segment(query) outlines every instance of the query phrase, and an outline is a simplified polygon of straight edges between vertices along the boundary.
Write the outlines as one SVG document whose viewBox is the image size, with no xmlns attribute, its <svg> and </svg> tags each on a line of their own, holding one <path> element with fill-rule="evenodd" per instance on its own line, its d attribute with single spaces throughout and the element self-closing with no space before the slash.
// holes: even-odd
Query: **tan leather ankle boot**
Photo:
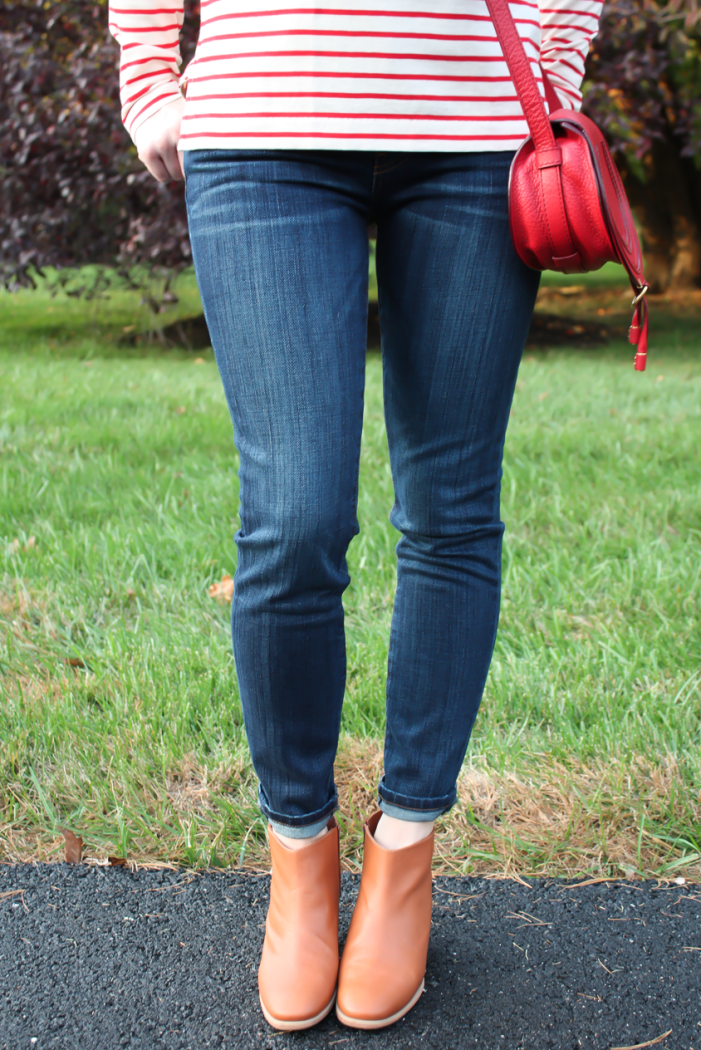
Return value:
<svg viewBox="0 0 701 1050">
<path fill-rule="evenodd" d="M 270 827 L 269 837 L 272 860 L 271 892 L 262 956 L 258 974 L 260 1001 L 266 1019 L 273 1028 L 285 1031 L 304 1029 L 322 1021 L 334 1005 L 338 971 L 338 915 L 340 888 L 339 834 L 337 821 L 332 817 L 325 835 L 306 846 L 292 850 L 284 846 Z"/>
<path fill-rule="evenodd" d="M 366 822 L 363 867 L 359 893 L 341 960 L 336 1011 L 340 1022 L 353 1028 L 374 1029 L 392 1024 L 409 1011 L 419 998 L 423 990 L 431 921 L 432 887 L 431 868 L 434 834 L 409 847 L 395 850 L 382 849 L 374 839 L 375 828 L 381 815 L 378 811 Z"/>
</svg>

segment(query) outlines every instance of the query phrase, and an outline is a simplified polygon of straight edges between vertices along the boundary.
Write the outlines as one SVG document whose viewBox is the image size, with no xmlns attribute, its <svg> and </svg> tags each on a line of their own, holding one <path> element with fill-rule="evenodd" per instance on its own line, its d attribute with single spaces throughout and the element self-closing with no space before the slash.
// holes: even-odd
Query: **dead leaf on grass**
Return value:
<svg viewBox="0 0 701 1050">
<path fill-rule="evenodd" d="M 37 546 L 37 541 L 35 536 L 30 536 L 27 541 L 23 546 L 21 542 L 17 537 L 8 544 L 6 549 L 9 556 L 13 556 L 21 550 L 25 552 L 25 553 L 33 549 Z"/>
<path fill-rule="evenodd" d="M 109 866 L 116 867 L 128 867 L 128 862 L 126 858 L 114 856 L 108 856 L 108 862 Z"/>
<path fill-rule="evenodd" d="M 585 291 L 586 291 L 585 286 L 581 285 L 575 285 L 571 286 L 566 286 L 558 287 L 554 289 L 555 294 L 565 296 L 571 296 L 578 295 Z"/>
<path fill-rule="evenodd" d="M 208 591 L 209 597 L 222 601 L 231 602 L 233 597 L 234 585 L 234 580 L 229 574 L 225 574 L 220 582 L 215 583 L 210 586 Z"/>
<path fill-rule="evenodd" d="M 87 665 L 82 659 L 74 657 L 75 658 L 66 658 L 64 662 L 69 666 L 73 668 L 80 669 L 87 669 Z"/>
<path fill-rule="evenodd" d="M 77 864 L 81 863 L 82 859 L 83 841 L 81 837 L 75 835 L 71 830 L 61 827 L 59 829 L 63 835 L 65 840 L 65 857 L 66 863 L 73 864 Z"/>
</svg>

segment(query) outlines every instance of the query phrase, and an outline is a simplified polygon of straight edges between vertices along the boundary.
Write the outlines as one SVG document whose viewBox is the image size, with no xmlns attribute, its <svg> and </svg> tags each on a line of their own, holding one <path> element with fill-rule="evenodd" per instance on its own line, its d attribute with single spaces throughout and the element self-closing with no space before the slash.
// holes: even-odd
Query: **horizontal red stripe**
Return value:
<svg viewBox="0 0 701 1050">
<path fill-rule="evenodd" d="M 178 61 L 176 57 L 160 56 L 156 57 L 152 56 L 148 56 L 128 63 L 122 63 L 119 70 L 123 71 L 128 68 L 145 64 L 149 62 L 174 63 L 177 67 Z M 159 70 L 154 70 L 152 73 L 157 74 Z"/>
<path fill-rule="evenodd" d="M 164 50 L 171 50 L 179 48 L 177 36 L 172 42 L 159 44 L 155 43 L 149 43 L 148 47 Z M 122 49 L 122 52 L 138 47 L 144 47 L 145 45 L 143 41 L 135 41 L 137 42 L 128 43 L 121 45 Z"/>
<path fill-rule="evenodd" d="M 391 60 L 420 61 L 427 62 L 505 62 L 503 55 L 489 56 L 436 55 L 392 52 L 393 53 L 382 53 L 343 51 L 296 50 L 294 51 L 280 51 L 252 52 L 207 56 L 198 56 L 196 60 L 196 67 L 208 62 L 219 61 L 231 61 L 249 58 L 316 57 Z"/>
<path fill-rule="evenodd" d="M 164 72 L 169 72 L 171 71 L 157 70 L 153 70 L 148 72 L 139 75 L 139 76 L 126 79 L 122 81 L 122 90 L 126 89 L 127 87 L 140 81 L 151 77 L 161 77 Z M 133 63 L 130 65 L 137 65 L 142 63 Z M 122 67 L 123 71 L 126 67 Z"/>
<path fill-rule="evenodd" d="M 250 98 L 318 98 L 341 99 L 368 99 L 414 101 L 473 102 L 513 102 L 516 96 L 512 94 L 507 96 L 471 95 L 409 94 L 369 92 L 326 92 L 318 91 L 296 92 L 264 92 L 260 91 L 218 94 L 190 95 L 189 101 L 199 103 L 205 101 Z"/>
<path fill-rule="evenodd" d="M 146 112 L 157 102 L 165 98 L 175 97 L 170 91 L 159 95 L 153 98 L 134 115 L 129 114 L 129 123 L 132 124 L 140 116 L 145 112 Z"/>
<path fill-rule="evenodd" d="M 584 17 L 598 18 L 599 16 L 587 11 L 573 11 L 570 5 L 566 5 L 561 8 L 552 9 L 540 8 L 540 14 L 575 14 Z M 597 3 L 602 7 L 604 0 L 591 0 L 591 2 Z"/>
<path fill-rule="evenodd" d="M 516 121 L 523 118 L 523 113 L 508 115 L 492 115 L 478 116 L 401 113 L 354 113 L 341 111 L 324 113 L 316 112 L 295 112 L 291 111 L 273 112 L 263 112 L 186 114 L 183 120 L 227 119 L 231 120 L 272 118 L 277 119 L 345 119 L 445 121 L 475 122 L 480 121 Z"/>
<path fill-rule="evenodd" d="M 279 8 L 270 10 L 233 12 L 201 20 L 202 26 L 227 18 L 272 17 L 287 15 L 337 16 L 348 17 L 387 17 L 441 20 L 477 21 L 491 22 L 490 15 L 477 15 L 465 13 L 441 13 L 426 11 L 408 11 L 348 9 L 314 8 Z M 207 7 L 212 0 L 203 0 L 201 7 Z M 523 5 L 531 7 L 537 6 L 532 4 Z"/>
<path fill-rule="evenodd" d="M 523 6 L 537 9 L 537 0 L 515 0 L 518 6 Z M 205 8 L 219 0 L 201 0 L 200 7 Z M 411 17 L 412 12 L 401 12 L 404 16 Z M 419 12 L 416 17 L 426 17 L 425 12 Z M 287 10 L 294 10 L 292 9 L 280 9 L 279 12 L 283 13 Z M 370 14 L 373 12 L 360 11 L 361 14 Z M 435 17 L 453 17 L 446 13 L 445 15 Z M 271 13 L 277 13 L 279 11 L 275 11 Z"/>
<path fill-rule="evenodd" d="M 174 8 L 150 9 L 145 12 L 143 12 L 133 8 L 125 9 L 120 9 L 110 5 L 110 14 L 117 14 L 132 15 L 147 14 L 150 16 L 163 14 L 176 15 L 183 12 L 182 6 Z"/>
<path fill-rule="evenodd" d="M 209 36 L 200 39 L 200 47 L 221 41 L 280 37 L 295 37 L 299 36 L 362 39 L 368 38 L 375 39 L 441 41 L 498 43 L 497 35 L 458 35 L 411 33 L 396 33 L 384 31 L 373 32 L 369 31 L 301 29 L 271 30 Z M 529 42 L 527 37 L 523 42 Z"/>
<path fill-rule="evenodd" d="M 414 73 L 358 72 L 290 70 L 286 71 L 257 71 L 217 74 L 188 78 L 188 83 L 208 83 L 220 80 L 299 77 L 313 79 L 319 78 L 332 79 L 369 79 L 381 81 L 421 81 L 459 83 L 503 83 L 512 81 L 510 76 L 487 76 L 447 75 Z M 536 81 L 542 82 L 539 68 L 536 74 Z"/>
<path fill-rule="evenodd" d="M 569 37 L 554 35 L 547 35 L 543 45 L 544 48 L 553 50 L 552 45 L 556 43 L 563 45 L 569 50 L 576 51 L 581 47 L 588 47 L 589 43 L 588 39 L 573 40 Z"/>
<path fill-rule="evenodd" d="M 221 21 L 227 21 L 231 19 L 277 17 L 284 15 L 309 15 L 320 16 L 344 14 L 348 17 L 382 16 L 396 18 L 400 21 L 409 17 L 431 19 L 448 19 L 466 21 L 476 21 L 491 24 L 491 18 L 487 16 L 481 16 L 462 14 L 449 15 L 445 14 L 409 14 L 393 12 L 363 11 L 346 12 L 336 11 L 316 11 L 312 9 L 298 9 L 294 10 L 273 12 L 232 12 L 212 17 L 201 22 L 201 29 Z M 528 19 L 513 19 L 518 24 L 528 24 L 540 27 L 540 21 Z M 354 31 L 348 31 L 352 35 L 375 35 L 358 33 Z M 446 39 L 461 39 L 455 38 L 446 37 Z"/>
<path fill-rule="evenodd" d="M 127 26 L 112 22 L 108 22 L 108 27 L 112 32 L 113 28 L 123 35 L 127 33 L 131 33 L 139 35 L 143 33 L 157 33 L 171 31 L 175 30 L 179 32 L 181 27 L 180 23 L 161 26 L 150 26 L 141 24 L 134 26 Z"/>
<path fill-rule="evenodd" d="M 557 26 L 566 26 L 580 32 L 584 32 L 587 28 L 585 24 L 566 22 L 560 22 L 547 18 L 541 23 L 544 27 Z M 579 16 L 586 22 L 593 23 L 594 27 L 598 27 L 598 17 L 572 11 L 558 13 L 564 15 L 568 18 Z"/>
<path fill-rule="evenodd" d="M 518 142 L 522 141 L 519 136 L 511 135 L 458 135 L 381 133 L 375 132 L 367 133 L 297 132 L 287 131 L 253 132 L 238 131 L 234 133 L 228 132 L 216 132 L 181 134 L 180 138 L 259 138 L 265 139 L 274 138 L 301 138 L 340 139 L 350 140 L 357 139 L 367 139 L 429 141 L 509 141 Z"/>
<path fill-rule="evenodd" d="M 545 28 L 548 30 L 551 29 L 565 29 L 575 31 L 577 34 L 592 35 L 596 32 L 596 29 L 587 29 L 586 27 L 564 23 L 548 22 Z"/>
</svg>

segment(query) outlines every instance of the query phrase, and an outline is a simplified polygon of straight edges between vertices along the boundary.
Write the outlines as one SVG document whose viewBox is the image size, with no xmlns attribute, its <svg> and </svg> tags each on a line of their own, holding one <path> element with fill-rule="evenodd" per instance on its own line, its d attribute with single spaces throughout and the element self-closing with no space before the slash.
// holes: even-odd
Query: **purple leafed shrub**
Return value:
<svg viewBox="0 0 701 1050">
<path fill-rule="evenodd" d="M 585 110 L 603 128 L 611 144 L 643 234 L 648 277 L 654 290 L 701 286 L 701 5 L 698 0 L 670 0 L 661 4 L 653 0 L 611 0 L 605 5 L 600 32 L 588 65 L 588 79 L 585 88 Z"/>
<path fill-rule="evenodd" d="M 75 268 L 87 264 L 116 267 L 126 273 L 177 272 L 191 262 L 182 183 L 160 185 L 145 171 L 121 123 L 118 84 L 118 49 L 107 30 L 107 3 L 82 0 L 4 2 L 0 11 L 0 153 L 0 279 L 9 287 L 33 284 L 32 270 Z M 198 25 L 197 5 L 190 4 L 182 45 L 186 60 L 193 54 Z"/>
</svg>

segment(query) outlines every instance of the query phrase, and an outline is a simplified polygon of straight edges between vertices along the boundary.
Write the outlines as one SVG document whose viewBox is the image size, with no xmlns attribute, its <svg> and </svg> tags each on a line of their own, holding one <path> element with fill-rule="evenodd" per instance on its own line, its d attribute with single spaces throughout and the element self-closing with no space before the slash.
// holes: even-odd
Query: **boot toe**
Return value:
<svg viewBox="0 0 701 1050">
<path fill-rule="evenodd" d="M 313 1022 L 315 1018 L 320 1019 L 328 1013 L 335 1000 L 338 962 L 330 959 L 326 967 L 320 967 L 317 959 L 315 965 L 299 970 L 294 966 L 282 972 L 277 967 L 273 973 L 262 964 L 259 973 L 259 994 L 264 1013 L 272 1025 L 277 1021 L 289 1025 Z M 300 980 L 300 973 L 305 976 Z"/>
<path fill-rule="evenodd" d="M 350 967 L 343 970 L 340 977 L 337 1004 L 337 1014 L 342 1023 L 356 1027 L 377 1027 L 393 1023 L 411 1009 L 423 990 L 423 975 L 388 973 L 378 974 L 378 966 L 369 969 Z"/>
<path fill-rule="evenodd" d="M 300 1000 L 299 994 L 286 994 L 281 989 L 272 1000 L 260 992 L 260 1002 L 263 1013 L 270 1026 L 280 1030 L 286 1030 L 305 1029 L 319 1023 L 330 1012 L 334 1005 L 336 996 L 335 987 L 329 993 L 327 988 L 323 997 L 319 996 L 311 997 Z"/>
</svg>

